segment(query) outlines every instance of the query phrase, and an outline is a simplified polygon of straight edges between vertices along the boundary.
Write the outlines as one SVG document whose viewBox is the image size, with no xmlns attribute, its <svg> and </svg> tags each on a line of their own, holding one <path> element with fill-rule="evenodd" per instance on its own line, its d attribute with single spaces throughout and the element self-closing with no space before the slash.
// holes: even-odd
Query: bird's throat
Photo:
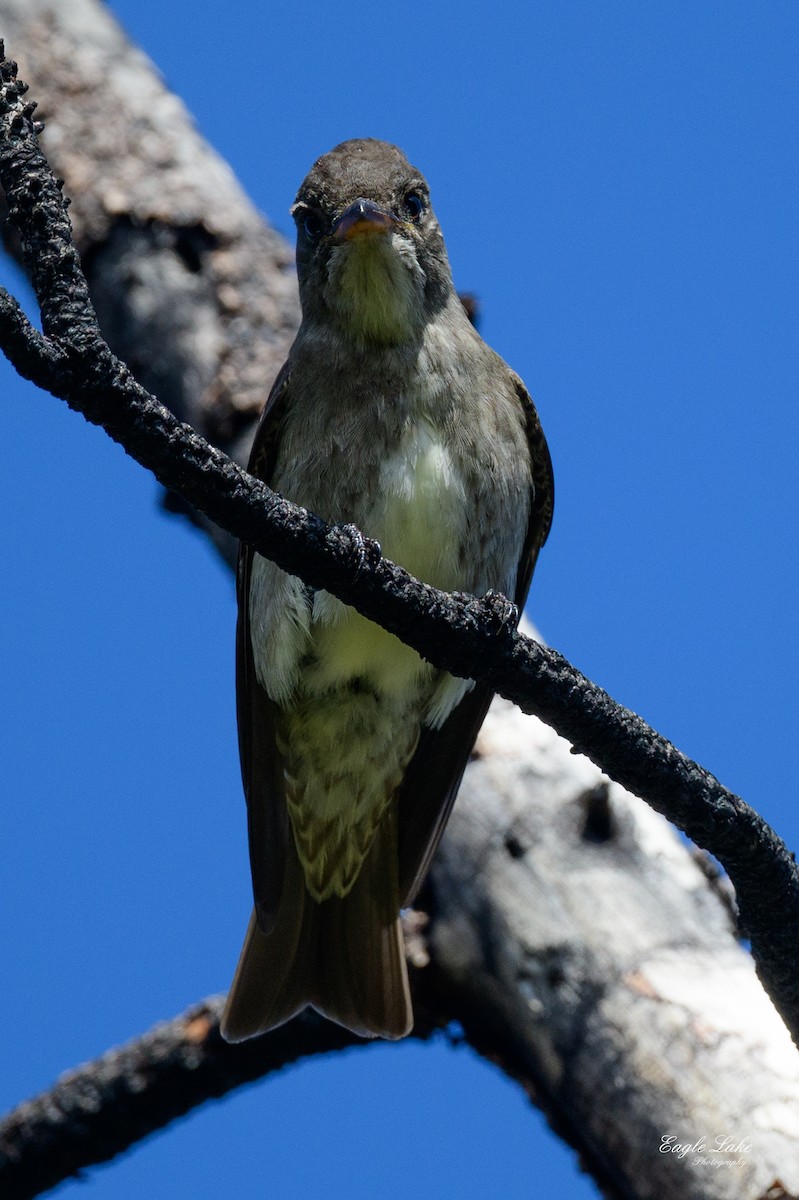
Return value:
<svg viewBox="0 0 799 1200">
<path fill-rule="evenodd" d="M 348 332 L 357 339 L 386 345 L 399 344 L 412 338 L 419 325 L 421 304 L 423 297 L 424 276 L 411 249 L 395 234 L 367 233 L 359 235 L 331 252 L 327 293 L 328 303 Z"/>
</svg>

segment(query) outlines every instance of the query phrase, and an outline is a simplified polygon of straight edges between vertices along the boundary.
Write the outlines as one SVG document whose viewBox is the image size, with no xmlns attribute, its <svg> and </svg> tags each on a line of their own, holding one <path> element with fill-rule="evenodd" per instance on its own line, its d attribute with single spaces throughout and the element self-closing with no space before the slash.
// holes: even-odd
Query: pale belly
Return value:
<svg viewBox="0 0 799 1200">
<path fill-rule="evenodd" d="M 345 894 L 356 877 L 375 830 L 408 765 L 423 726 L 439 727 L 472 685 L 431 667 L 412 649 L 326 592 L 317 592 L 310 603 L 304 585 L 257 555 L 253 563 L 250 603 L 253 650 L 259 680 L 282 711 L 277 721 L 278 744 L 284 759 L 288 804 L 297 846 L 311 893 L 318 899 Z M 466 528 L 465 488 L 449 454 L 428 425 L 421 425 L 401 448 L 382 465 L 378 494 L 359 518 L 364 532 L 379 541 L 384 554 L 427 582 L 448 591 L 464 585 L 458 574 Z"/>
<path fill-rule="evenodd" d="M 315 594 L 310 609 L 304 586 L 259 556 L 254 557 L 251 590 L 251 621 L 254 657 L 259 680 L 273 699 L 284 708 L 300 695 L 308 698 L 359 678 L 385 696 L 412 698 L 438 726 L 469 686 L 432 670 L 412 649 L 324 591 Z M 402 446 L 381 465 L 378 493 L 359 518 L 363 532 L 379 541 L 384 555 L 407 569 L 412 575 L 446 591 L 465 587 L 461 565 L 467 518 L 465 486 L 449 452 L 425 421 L 413 429 Z"/>
</svg>

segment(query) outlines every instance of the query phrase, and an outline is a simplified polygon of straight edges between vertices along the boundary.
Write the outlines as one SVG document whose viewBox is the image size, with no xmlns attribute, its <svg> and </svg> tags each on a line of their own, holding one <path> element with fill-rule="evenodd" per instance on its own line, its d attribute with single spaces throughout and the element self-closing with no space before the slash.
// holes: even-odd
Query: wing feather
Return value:
<svg viewBox="0 0 799 1200">
<path fill-rule="evenodd" d="M 404 777 L 399 793 L 399 868 L 400 894 L 403 906 L 411 904 L 426 875 L 447 823 L 469 757 L 493 696 L 489 688 L 478 685 L 457 706 L 439 730 L 425 730 Z M 532 483 L 529 521 L 518 570 L 514 601 L 521 612 L 525 602 L 538 554 L 549 533 L 554 505 L 554 481 L 549 451 L 534 404 L 520 378 L 507 369 L 524 413 L 531 464 Z"/>
<path fill-rule="evenodd" d="M 249 599 L 253 552 L 249 546 L 240 545 L 237 575 L 238 615 L 236 638 L 236 690 L 241 771 L 248 812 L 248 839 L 256 918 L 260 929 L 266 934 L 273 928 L 282 890 L 287 842 L 290 834 L 285 792 L 283 764 L 276 745 L 274 705 L 257 681 L 250 632 Z M 254 441 L 249 464 L 250 472 L 269 484 L 273 470 L 282 412 L 288 397 L 290 376 L 285 366 L 278 376 L 268 398 Z"/>
</svg>

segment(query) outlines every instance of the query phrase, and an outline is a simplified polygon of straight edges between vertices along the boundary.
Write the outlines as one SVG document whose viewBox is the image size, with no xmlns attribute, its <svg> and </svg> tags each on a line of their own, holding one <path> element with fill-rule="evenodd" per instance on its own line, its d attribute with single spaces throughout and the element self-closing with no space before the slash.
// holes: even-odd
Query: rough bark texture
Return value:
<svg viewBox="0 0 799 1200">
<path fill-rule="evenodd" d="M 457 1011 L 470 1039 L 535 1088 L 535 1097 L 611 1195 L 661 1200 L 665 1197 L 763 1197 L 777 1178 L 792 1192 L 799 1190 L 799 1075 L 796 1050 L 735 937 L 731 910 L 700 864 L 663 819 L 600 773 L 546 726 L 497 699 L 484 726 L 433 873 L 435 906 L 430 938 L 433 962 L 457 995 Z M 746 1153 L 726 1155 L 740 1166 L 714 1170 L 697 1154 L 660 1153 L 666 1134 L 685 1144 L 725 1135 L 752 1148 Z"/>
<path fill-rule="evenodd" d="M 426 1020 L 458 1018 L 471 1041 L 518 1079 L 571 1143 L 609 1196 L 754 1200 L 780 1181 L 772 1197 L 799 1192 L 799 1057 L 738 943 L 724 899 L 663 820 L 602 776 L 543 725 L 499 702 L 486 722 L 427 893 L 431 919 L 424 946 L 417 941 L 418 980 Z M 112 347 L 173 410 L 241 462 L 267 387 L 284 356 L 298 317 L 287 247 L 263 225 L 218 157 L 202 143 L 181 106 L 95 0 L 0 0 L 3 33 L 48 122 L 44 146 L 73 201 L 71 214 L 100 321 Z M 131 1124 L 112 1086 L 97 1108 L 104 1134 L 70 1159 L 69 1172 L 117 1152 L 132 1140 L 220 1090 L 217 1079 L 203 1087 L 197 1065 L 206 1051 L 219 1052 L 212 1008 L 203 1028 L 185 1020 L 176 1034 L 177 1046 L 190 1040 L 193 1054 L 168 1058 L 180 1102 L 154 1069 L 143 1121 Z M 694 1155 L 660 1154 L 661 1137 L 671 1134 L 684 1143 L 726 1135 L 751 1147 L 734 1157 L 741 1166 L 713 1170 Z M 44 1152 L 31 1134 L 47 1129 L 56 1107 L 42 1103 L 36 1120 L 7 1125 L 6 1160 Z M 271 1068 L 258 1043 L 226 1062 L 226 1088 Z M 292 1026 L 271 1036 L 275 1061 L 291 1053 Z M 309 1042 L 303 1054 L 336 1047 L 340 1040 Z M 231 543 L 214 534 L 228 556 Z"/>
</svg>

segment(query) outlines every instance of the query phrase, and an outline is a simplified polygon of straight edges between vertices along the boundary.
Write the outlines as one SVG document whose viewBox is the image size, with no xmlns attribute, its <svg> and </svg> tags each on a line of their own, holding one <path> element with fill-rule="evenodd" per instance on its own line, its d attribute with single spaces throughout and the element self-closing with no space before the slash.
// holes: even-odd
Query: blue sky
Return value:
<svg viewBox="0 0 799 1200">
<path fill-rule="evenodd" d="M 796 567 L 799 362 L 797 348 L 799 7 L 791 0 L 757 3 L 544 0 L 530 5 L 437 4 L 398 11 L 355 0 L 344 9 L 309 0 L 301 9 L 231 2 L 223 12 L 206 0 L 116 0 L 111 7 L 158 64 L 263 211 L 288 235 L 288 205 L 312 159 L 346 137 L 373 135 L 396 141 L 428 176 L 459 286 L 481 297 L 484 337 L 522 374 L 537 402 L 552 451 L 558 493 L 553 533 L 539 564 L 529 610 L 552 645 L 756 806 L 794 849 L 799 843 L 794 793 L 799 590 Z M 247 918 L 249 882 L 235 740 L 232 679 L 233 583 L 203 539 L 159 510 L 156 484 L 103 435 L 54 400 L 23 386 L 3 363 L 2 593 L 4 680 L 0 708 L 4 736 L 0 956 L 5 965 L 2 1106 L 47 1087 L 60 1073 L 228 985 Z M 441 1044 L 376 1048 L 307 1064 L 210 1106 L 59 1195 L 117 1200 L 148 1195 L 207 1200 L 234 1190 L 239 1200 L 325 1193 L 332 1200 L 413 1194 L 420 1200 L 595 1195 L 519 1090 L 469 1052 Z"/>
</svg>

